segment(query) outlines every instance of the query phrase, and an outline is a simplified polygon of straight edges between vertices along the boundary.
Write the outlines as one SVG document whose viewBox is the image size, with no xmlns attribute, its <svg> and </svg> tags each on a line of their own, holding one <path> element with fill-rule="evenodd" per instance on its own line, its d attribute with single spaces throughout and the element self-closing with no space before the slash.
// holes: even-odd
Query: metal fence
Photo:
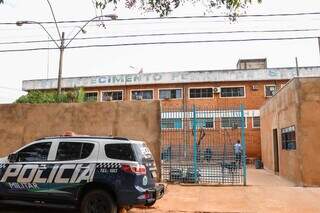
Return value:
<svg viewBox="0 0 320 213">
<path fill-rule="evenodd" d="M 162 180 L 175 182 L 194 183 L 227 184 L 246 185 L 246 160 L 244 131 L 245 125 L 245 120 L 243 107 L 223 109 L 198 107 L 193 106 L 189 108 L 163 108 L 161 117 L 162 141 L 161 149 L 162 171 Z M 240 140 L 240 144 L 236 143 Z"/>
</svg>

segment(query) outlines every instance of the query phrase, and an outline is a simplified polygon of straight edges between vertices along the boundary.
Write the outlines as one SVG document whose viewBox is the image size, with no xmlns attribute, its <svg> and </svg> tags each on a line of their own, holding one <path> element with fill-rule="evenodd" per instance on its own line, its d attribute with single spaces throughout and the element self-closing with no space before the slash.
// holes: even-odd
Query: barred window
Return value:
<svg viewBox="0 0 320 213">
<path fill-rule="evenodd" d="M 260 128 L 260 117 L 253 117 L 252 120 L 253 124 L 252 122 L 252 127 L 255 128 Z"/>
<path fill-rule="evenodd" d="M 161 120 L 161 129 L 181 129 L 182 127 L 182 119 L 180 118 L 165 118 Z"/>
<path fill-rule="evenodd" d="M 222 86 L 221 91 L 221 97 L 242 97 L 246 96 L 244 94 L 244 87 L 227 87 L 223 88 Z"/>
<path fill-rule="evenodd" d="M 197 118 L 196 121 L 197 128 L 214 128 L 214 120 L 211 116 L 211 118 Z M 190 124 L 190 127 L 192 130 L 193 126 L 193 118 L 192 121 Z"/>
<path fill-rule="evenodd" d="M 131 98 L 132 96 L 132 100 L 152 100 L 153 98 L 153 91 L 151 90 L 144 90 L 138 91 L 138 90 L 136 91 L 132 91 Z"/>
<path fill-rule="evenodd" d="M 221 117 L 221 127 L 224 128 L 240 128 L 242 127 L 241 122 L 241 117 Z M 246 128 L 246 117 L 245 119 L 244 125 Z"/>
<path fill-rule="evenodd" d="M 282 149 L 289 150 L 295 150 L 296 148 L 296 141 L 295 126 L 290 126 L 292 127 L 289 127 L 281 129 L 282 148 Z"/>
<path fill-rule="evenodd" d="M 180 89 L 162 89 L 160 90 L 159 91 L 159 99 L 178 99 L 182 97 L 182 90 Z"/>
<path fill-rule="evenodd" d="M 98 98 L 98 93 L 96 92 L 85 92 L 84 97 L 84 101 L 87 102 L 96 102 Z"/>
<path fill-rule="evenodd" d="M 213 96 L 213 89 L 211 88 L 192 88 L 188 91 L 190 91 L 190 98 L 212 98 Z"/>
<path fill-rule="evenodd" d="M 102 92 L 102 101 L 110 101 L 123 100 L 123 92 L 121 91 L 108 91 L 106 92 Z"/>
<path fill-rule="evenodd" d="M 266 85 L 265 88 L 265 96 L 268 97 L 273 97 L 271 96 L 275 95 L 276 91 L 276 85 Z"/>
</svg>

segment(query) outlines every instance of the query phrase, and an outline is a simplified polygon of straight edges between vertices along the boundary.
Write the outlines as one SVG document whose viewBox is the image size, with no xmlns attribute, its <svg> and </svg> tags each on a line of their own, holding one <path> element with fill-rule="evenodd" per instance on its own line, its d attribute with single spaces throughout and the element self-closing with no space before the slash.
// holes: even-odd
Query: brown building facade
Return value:
<svg viewBox="0 0 320 213">
<path fill-rule="evenodd" d="M 264 105 L 261 109 L 261 142 L 262 158 L 265 168 L 271 170 L 301 186 L 320 186 L 320 154 L 320 145 L 319 141 L 320 135 L 320 77 L 313 77 L 311 78 L 296 78 L 292 80 Z"/>
<path fill-rule="evenodd" d="M 62 80 L 62 88 L 67 89 L 77 87 L 84 87 L 86 94 L 86 100 L 91 101 L 138 101 L 161 100 L 162 111 L 162 115 L 164 115 L 166 109 L 171 108 L 181 109 L 195 105 L 195 106 L 213 108 L 231 108 L 238 107 L 242 104 L 245 109 L 245 132 L 247 148 L 247 156 L 256 158 L 261 156 L 260 127 L 260 107 L 293 77 L 297 75 L 296 68 L 260 68 L 257 69 L 215 70 L 209 70 L 182 72 L 146 73 L 116 75 L 96 76 L 73 78 L 66 78 Z M 51 90 L 56 88 L 57 83 L 57 79 L 46 79 L 42 80 L 31 80 L 22 82 L 24 91 L 39 90 Z M 180 128 L 183 122 L 183 118 L 167 118 L 163 116 L 162 121 L 162 128 Z M 209 124 L 213 122 L 207 119 L 203 122 L 204 128 L 232 128 L 231 122 L 226 119 L 218 124 L 221 126 Z M 311 76 L 320 75 L 320 67 L 306 67 L 299 70 L 300 75 Z M 253 66 L 250 61 L 245 63 L 252 68 Z M 262 66 L 259 60 L 258 67 Z M 239 64 L 244 63 L 239 61 Z"/>
</svg>

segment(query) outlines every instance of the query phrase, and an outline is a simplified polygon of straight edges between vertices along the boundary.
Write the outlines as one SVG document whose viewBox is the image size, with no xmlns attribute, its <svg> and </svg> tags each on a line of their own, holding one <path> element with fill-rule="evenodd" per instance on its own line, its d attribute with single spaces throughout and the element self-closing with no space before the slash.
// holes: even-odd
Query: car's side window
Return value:
<svg viewBox="0 0 320 213">
<path fill-rule="evenodd" d="M 51 145 L 51 142 L 45 142 L 41 143 L 37 143 L 26 147 L 18 152 L 17 162 L 40 162 L 47 161 L 47 160 Z"/>
<path fill-rule="evenodd" d="M 134 153 L 132 149 L 131 144 L 109 144 L 105 145 L 105 152 L 107 157 L 110 158 L 114 159 L 131 161 L 135 161 L 135 158 Z"/>
<path fill-rule="evenodd" d="M 89 157 L 93 150 L 94 146 L 95 145 L 91 143 L 75 142 L 60 142 L 58 148 L 56 157 L 56 161 L 62 161 L 77 160 L 84 159 L 88 157 Z"/>
</svg>

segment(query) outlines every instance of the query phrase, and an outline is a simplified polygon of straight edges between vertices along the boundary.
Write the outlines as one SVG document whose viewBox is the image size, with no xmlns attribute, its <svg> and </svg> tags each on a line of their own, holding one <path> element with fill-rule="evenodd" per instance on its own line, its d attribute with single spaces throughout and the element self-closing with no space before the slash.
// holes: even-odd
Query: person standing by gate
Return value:
<svg viewBox="0 0 320 213">
<path fill-rule="evenodd" d="M 238 168 L 241 168 L 241 158 L 242 150 L 242 146 L 239 139 L 238 141 L 237 139 L 237 143 L 234 145 L 234 149 L 236 160 L 236 164 Z"/>
</svg>

